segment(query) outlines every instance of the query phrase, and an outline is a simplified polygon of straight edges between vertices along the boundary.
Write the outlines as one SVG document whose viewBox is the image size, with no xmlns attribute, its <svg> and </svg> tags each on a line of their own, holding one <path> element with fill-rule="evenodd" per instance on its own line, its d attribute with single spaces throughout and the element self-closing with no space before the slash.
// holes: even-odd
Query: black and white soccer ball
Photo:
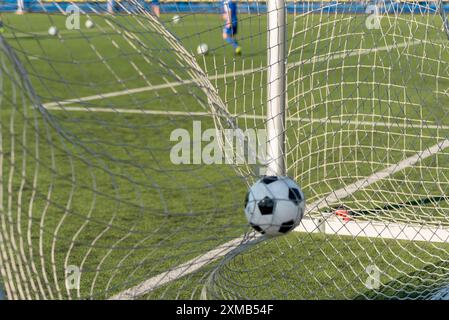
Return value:
<svg viewBox="0 0 449 320">
<path fill-rule="evenodd" d="M 279 176 L 264 176 L 251 187 L 245 198 L 245 214 L 248 221 L 255 230 L 263 234 L 270 236 L 284 235 L 299 225 L 305 210 L 305 197 L 299 186 L 289 177 Z"/>
</svg>

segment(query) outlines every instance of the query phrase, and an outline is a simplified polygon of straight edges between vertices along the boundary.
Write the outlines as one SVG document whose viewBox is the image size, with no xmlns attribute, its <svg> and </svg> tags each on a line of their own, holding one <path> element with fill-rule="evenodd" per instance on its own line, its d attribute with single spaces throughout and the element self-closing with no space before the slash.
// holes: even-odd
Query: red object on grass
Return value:
<svg viewBox="0 0 449 320">
<path fill-rule="evenodd" d="M 335 214 L 343 219 L 343 221 L 350 221 L 351 219 L 351 217 L 348 211 L 344 209 L 337 209 L 335 212 Z"/>
</svg>

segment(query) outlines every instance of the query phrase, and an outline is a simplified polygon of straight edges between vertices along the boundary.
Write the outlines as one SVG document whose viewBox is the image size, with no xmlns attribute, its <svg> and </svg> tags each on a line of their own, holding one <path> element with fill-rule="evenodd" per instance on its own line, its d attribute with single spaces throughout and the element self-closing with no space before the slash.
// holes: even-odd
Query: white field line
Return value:
<svg viewBox="0 0 449 320">
<path fill-rule="evenodd" d="M 106 93 L 59 101 L 44 104 L 43 107 L 49 107 L 66 105 L 76 103 L 116 97 L 126 95 L 139 93 L 163 89 L 171 88 L 183 85 L 194 83 L 194 80 L 185 80 L 183 81 L 171 82 L 153 86 L 149 86 Z M 415 45 L 423 42 L 419 40 L 407 42 L 398 44 L 368 49 L 358 49 L 350 52 L 335 54 L 330 54 L 293 63 L 288 64 L 287 68 L 292 68 L 301 65 L 305 65 L 323 61 L 339 59 L 345 57 L 369 54 L 373 52 L 384 51 L 388 51 L 392 49 Z M 265 70 L 265 66 L 253 69 L 247 69 L 235 72 L 225 74 L 221 74 L 209 77 L 210 80 L 216 80 L 259 72 Z"/>
<path fill-rule="evenodd" d="M 395 45 L 391 45 L 379 47 L 368 49 L 356 49 L 350 52 L 334 53 L 314 57 L 310 59 L 289 64 L 287 68 L 292 68 L 301 65 L 332 60 L 349 57 L 369 54 L 374 52 L 385 51 L 389 51 L 393 49 L 416 45 L 423 42 L 420 40 L 413 40 L 415 41 L 406 42 Z"/>
<path fill-rule="evenodd" d="M 374 183 L 398 172 L 406 168 L 414 165 L 418 162 L 423 160 L 449 147 L 449 137 L 440 142 L 408 158 L 390 166 L 367 177 L 359 180 L 358 181 L 333 192 L 312 205 L 316 211 L 322 208 L 327 207 L 332 203 L 351 195 L 357 191 L 367 187 Z"/>
<path fill-rule="evenodd" d="M 204 254 L 197 257 L 170 270 L 162 273 L 147 280 L 138 285 L 124 291 L 110 298 L 110 300 L 126 300 L 135 298 L 167 283 L 178 279 L 193 272 L 225 255 L 239 245 L 244 239 L 244 237 L 239 237 L 219 246 L 216 248 Z"/>
<path fill-rule="evenodd" d="M 195 80 L 184 80 L 186 81 L 171 82 L 163 84 L 151 86 L 142 87 L 138 88 L 100 94 L 83 97 L 48 103 L 47 103 L 42 106 L 45 108 L 66 105 L 82 102 L 97 100 L 107 98 L 111 98 L 125 95 L 141 93 L 151 91 L 176 87 L 178 86 L 190 84 L 195 82 Z M 265 68 L 257 68 L 253 69 L 248 69 L 230 73 L 226 74 L 222 74 L 209 77 L 210 80 L 217 80 L 229 77 L 245 75 L 251 73 L 255 73 L 263 70 Z"/>
<path fill-rule="evenodd" d="M 243 236 L 226 243 L 208 252 L 174 268 L 149 279 L 136 286 L 126 290 L 109 299 L 132 299 L 151 291 L 167 283 L 178 279 L 196 271 L 202 267 L 224 256 L 238 246 L 244 239 Z M 423 160 L 449 147 L 449 139 L 446 139 L 441 142 L 398 163 L 393 165 L 370 176 L 331 193 L 325 197 L 314 202 L 306 207 L 306 215 L 313 211 L 317 211 L 339 200 L 347 197 L 355 192 L 391 175 L 415 164 L 419 161 Z M 395 236 L 399 239 L 418 240 L 426 239 L 446 241 L 449 235 L 449 231 L 445 230 L 441 231 L 398 224 L 392 225 L 392 229 L 388 230 L 389 225 L 384 225 L 377 229 L 373 222 L 373 227 L 376 232 L 370 232 L 376 236 L 386 235 Z M 333 234 L 346 234 L 354 236 L 367 236 L 363 232 L 363 225 L 358 225 L 358 230 L 354 235 L 350 229 L 340 228 L 329 224 L 331 230 Z M 294 230 L 297 231 L 316 232 L 318 225 L 313 221 L 311 225 L 311 219 L 305 218 L 301 225 Z M 410 228 L 415 231 L 415 235 L 411 237 L 411 230 L 405 228 Z M 420 233 L 422 230 L 425 235 L 424 238 Z M 382 231 L 382 227 L 387 230 Z M 340 232 L 337 230 L 344 230 Z"/>
<path fill-rule="evenodd" d="M 190 112 L 178 111 L 156 110 L 133 109 L 119 108 L 112 108 L 90 107 L 74 107 L 50 106 L 44 105 L 45 109 L 53 111 L 61 111 L 84 112 L 112 113 L 134 114 L 155 115 L 178 116 L 183 116 L 181 117 L 190 116 L 212 116 L 212 114 L 207 112 Z"/>
<path fill-rule="evenodd" d="M 56 111 L 81 112 L 110 113 L 125 114 L 161 115 L 170 116 L 179 116 L 186 117 L 184 116 L 199 117 L 211 117 L 213 114 L 206 112 L 192 112 L 178 111 L 156 110 L 133 109 L 119 108 L 84 107 L 66 106 L 67 107 L 59 106 L 52 106 L 44 105 L 45 110 Z M 449 130 L 449 126 L 424 123 L 420 123 L 405 125 L 403 123 L 370 121 L 361 121 L 346 119 L 338 120 L 340 119 L 332 119 L 322 118 L 316 119 L 294 118 L 288 118 L 287 121 L 295 122 L 312 123 L 353 125 L 362 126 L 372 126 L 402 128 L 440 129 Z M 239 114 L 231 114 L 232 117 L 244 119 L 256 119 L 265 120 L 266 116 L 261 115 Z"/>
<path fill-rule="evenodd" d="M 331 216 L 325 217 L 321 215 L 314 219 L 303 219 L 302 224 L 295 229 L 295 231 L 306 232 L 324 232 L 328 234 L 374 237 L 381 237 L 393 239 L 431 241 L 432 242 L 446 242 L 449 238 L 449 229 L 419 226 L 371 221 L 354 221 L 344 222 Z M 317 211 L 320 209 L 328 207 L 332 204 L 351 195 L 357 191 L 367 187 L 376 182 L 396 173 L 440 152 L 449 147 L 449 139 L 445 139 L 431 147 L 395 164 L 388 167 L 354 183 L 344 187 L 329 194 L 325 197 L 313 203 L 310 207 Z"/>
</svg>

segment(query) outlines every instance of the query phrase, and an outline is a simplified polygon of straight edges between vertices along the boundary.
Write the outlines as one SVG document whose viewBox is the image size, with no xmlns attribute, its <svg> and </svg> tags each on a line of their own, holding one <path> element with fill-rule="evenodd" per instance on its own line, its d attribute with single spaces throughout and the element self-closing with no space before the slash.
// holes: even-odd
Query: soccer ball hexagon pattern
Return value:
<svg viewBox="0 0 449 320">
<path fill-rule="evenodd" d="M 300 222 L 303 216 L 305 208 L 305 198 L 303 193 L 298 185 L 293 180 L 288 177 L 264 176 L 251 187 L 245 198 L 245 215 L 250 225 L 257 231 L 266 235 L 273 236 L 285 234 L 294 229 Z"/>
</svg>

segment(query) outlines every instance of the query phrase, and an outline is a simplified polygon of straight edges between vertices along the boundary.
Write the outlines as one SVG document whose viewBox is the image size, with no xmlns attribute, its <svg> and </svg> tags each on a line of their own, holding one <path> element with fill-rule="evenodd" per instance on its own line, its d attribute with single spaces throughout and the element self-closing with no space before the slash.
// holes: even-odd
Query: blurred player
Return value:
<svg viewBox="0 0 449 320">
<path fill-rule="evenodd" d="M 0 16 L 0 33 L 4 33 L 5 31 L 3 22 L 1 13 Z"/>
<path fill-rule="evenodd" d="M 235 1 L 231 0 L 222 0 L 223 10 L 223 17 L 225 24 L 223 30 L 223 38 L 227 43 L 231 44 L 234 49 L 236 55 L 241 55 L 241 48 L 238 43 L 235 39 L 235 35 L 237 34 L 238 23 L 237 12 L 237 5 Z"/>
<path fill-rule="evenodd" d="M 160 5 L 159 0 L 151 0 L 151 6 L 153 14 L 157 16 L 158 17 L 160 17 Z"/>
</svg>

